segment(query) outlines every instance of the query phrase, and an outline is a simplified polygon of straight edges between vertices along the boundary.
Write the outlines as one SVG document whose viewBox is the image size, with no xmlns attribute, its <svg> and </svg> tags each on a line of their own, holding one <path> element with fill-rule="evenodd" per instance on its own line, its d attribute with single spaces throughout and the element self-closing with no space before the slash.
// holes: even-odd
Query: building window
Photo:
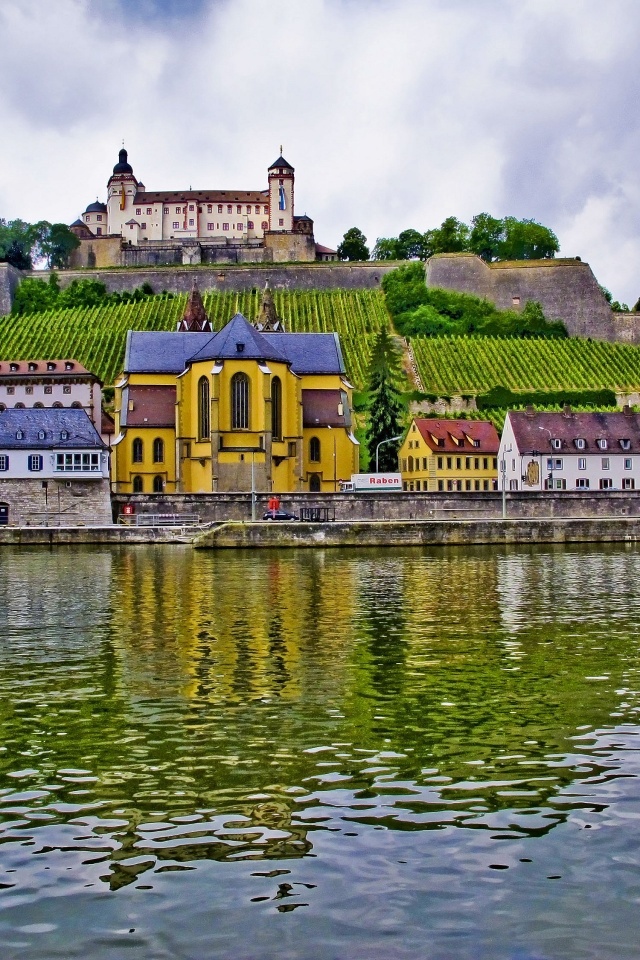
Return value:
<svg viewBox="0 0 640 960">
<path fill-rule="evenodd" d="M 577 438 L 575 441 L 576 448 L 580 450 L 584 450 L 585 448 L 586 443 L 584 438 Z"/>
<path fill-rule="evenodd" d="M 483 469 L 485 470 L 489 469 L 489 461 L 487 457 L 483 458 Z"/>
<path fill-rule="evenodd" d="M 153 478 L 153 493 L 162 493 L 164 489 L 164 481 L 162 476 L 158 475 Z"/>
<path fill-rule="evenodd" d="M 163 209 L 163 213 L 164 215 L 168 215 L 170 212 L 169 207 L 164 207 Z"/>
<path fill-rule="evenodd" d="M 29 385 L 25 387 L 25 394 L 28 395 L 33 395 L 33 386 Z"/>
<path fill-rule="evenodd" d="M 210 392 L 209 381 L 206 376 L 202 376 L 198 382 L 198 438 L 201 440 L 210 440 Z"/>
<path fill-rule="evenodd" d="M 561 449 L 562 445 L 562 443 L 561 439 L 556 438 L 551 440 L 551 444 L 552 448 L 557 450 Z"/>
<path fill-rule="evenodd" d="M 141 208 L 136 208 L 136 216 L 140 216 L 141 214 Z"/>
<path fill-rule="evenodd" d="M 465 480 L 465 490 L 467 491 L 471 491 L 471 486 L 472 488 L 471 481 L 472 480 Z"/>
<path fill-rule="evenodd" d="M 143 230 L 145 230 L 147 229 L 147 225 L 146 222 L 144 222 L 140 224 L 140 228 Z"/>
<path fill-rule="evenodd" d="M 133 493 L 143 493 L 143 478 L 138 475 L 133 478 Z"/>
<path fill-rule="evenodd" d="M 607 458 L 602 458 L 601 462 L 603 471 L 604 470 L 609 470 L 610 468 L 610 458 L 606 457 Z"/>
<path fill-rule="evenodd" d="M 625 458 L 624 461 L 624 469 L 627 470 L 632 470 L 632 458 Z"/>
<path fill-rule="evenodd" d="M 182 212 L 182 208 L 179 206 L 177 206 L 175 210 L 176 214 L 181 214 Z"/>
<path fill-rule="evenodd" d="M 447 457 L 446 460 L 446 466 L 448 470 L 452 469 L 452 459 L 451 457 Z"/>
<path fill-rule="evenodd" d="M 498 465 L 497 461 L 497 457 L 494 457 L 493 460 L 493 469 L 496 470 L 497 470 L 497 465 Z"/>
<path fill-rule="evenodd" d="M 321 488 L 321 479 L 319 474 L 314 473 L 309 476 L 309 488 L 310 492 L 320 492 Z"/>
<path fill-rule="evenodd" d="M 321 462 L 321 446 L 320 441 L 318 437 L 311 437 L 309 444 L 309 458 L 310 462 L 317 463 Z"/>
<path fill-rule="evenodd" d="M 189 218 L 189 226 L 192 227 L 193 227 L 195 223 L 194 219 Z"/>
<path fill-rule="evenodd" d="M 544 485 L 546 490 L 566 490 L 566 479 L 562 478 L 547 478 Z"/>
<path fill-rule="evenodd" d="M 135 463 L 143 463 L 143 443 L 142 439 L 137 437 L 133 440 L 132 447 L 132 461 Z"/>
<path fill-rule="evenodd" d="M 217 208 L 217 212 L 219 213 L 223 213 L 223 206 L 222 204 L 218 204 Z"/>
<path fill-rule="evenodd" d="M 474 458 L 474 469 L 478 470 L 479 468 L 480 470 L 480 462 L 479 458 Z"/>
<path fill-rule="evenodd" d="M 632 478 L 622 478 L 622 490 L 635 490 L 635 480 Z"/>
<path fill-rule="evenodd" d="M 0 472 L 8 471 L 9 467 L 9 455 L 0 455 Z"/>
<path fill-rule="evenodd" d="M 481 485 L 480 480 L 475 480 L 474 483 L 474 487 L 475 491 L 480 491 L 481 487 Z"/>
<path fill-rule="evenodd" d="M 164 440 L 161 438 L 155 438 L 153 444 L 153 463 L 164 463 Z"/>
<path fill-rule="evenodd" d="M 232 215 L 233 209 L 232 205 L 227 205 L 227 213 Z"/>
<path fill-rule="evenodd" d="M 547 470 L 552 471 L 561 471 L 563 468 L 563 458 L 547 458 Z"/>
<path fill-rule="evenodd" d="M 515 479 L 511 479 L 509 482 L 509 489 L 512 491 L 517 491 L 518 489 L 518 481 Z"/>
<path fill-rule="evenodd" d="M 268 228 L 268 222 L 266 221 L 262 221 L 261 227 L 263 230 L 267 230 Z"/>
<path fill-rule="evenodd" d="M 28 470 L 32 472 L 37 472 L 42 471 L 43 467 L 43 459 L 42 455 L 35 455 L 33 454 L 28 456 Z"/>
<path fill-rule="evenodd" d="M 247 229 L 249 230 L 253 230 L 254 228 L 254 222 L 249 220 L 247 223 Z"/>
<path fill-rule="evenodd" d="M 438 480 L 437 483 L 437 487 L 439 492 L 442 492 L 444 489 L 444 481 L 442 480 Z"/>
<path fill-rule="evenodd" d="M 426 471 L 428 466 L 428 461 L 426 457 L 423 457 L 422 463 L 422 467 L 423 471 Z"/>
<path fill-rule="evenodd" d="M 273 378 L 271 386 L 271 421 L 272 439 L 277 440 L 282 440 L 282 387 L 280 378 L 276 376 Z"/>
<path fill-rule="evenodd" d="M 231 385 L 232 429 L 236 430 L 245 429 L 249 429 L 249 379 L 247 375 L 243 373 L 237 373 L 232 378 Z"/>
<path fill-rule="evenodd" d="M 408 472 L 413 472 L 414 470 L 414 460 L 412 456 L 409 456 L 408 461 Z"/>
<path fill-rule="evenodd" d="M 56 455 L 56 471 L 75 472 L 95 472 L 100 470 L 100 458 L 98 453 L 60 453 Z"/>
<path fill-rule="evenodd" d="M 280 218 L 279 221 L 279 226 L 284 226 L 284 219 Z"/>
<path fill-rule="evenodd" d="M 190 206 L 189 204 L 189 211 L 192 212 L 196 209 L 192 203 Z"/>
<path fill-rule="evenodd" d="M 7 386 L 6 391 L 7 395 L 14 395 L 15 393 L 15 387 L 11 386 Z"/>
<path fill-rule="evenodd" d="M 440 455 L 438 458 L 437 456 L 437 469 L 441 470 L 442 468 L 443 470 L 443 459 Z"/>
<path fill-rule="evenodd" d="M 53 409 L 54 408 L 62 408 L 63 406 L 63 404 L 58 401 L 57 401 L 52 404 Z"/>
<path fill-rule="evenodd" d="M 456 457 L 456 469 L 459 470 L 461 469 L 461 465 L 462 461 L 460 457 Z"/>
<path fill-rule="evenodd" d="M 586 458 L 578 458 L 578 470 L 581 471 L 585 471 L 587 468 L 587 463 Z"/>
<path fill-rule="evenodd" d="M 489 489 L 489 480 L 484 480 L 483 483 L 483 491 L 488 491 Z"/>
<path fill-rule="evenodd" d="M 607 449 L 607 441 L 605 438 L 601 438 L 596 441 L 598 447 L 603 450 Z"/>
<path fill-rule="evenodd" d="M 207 208 L 207 213 L 212 213 L 213 211 L 212 205 L 208 203 Z"/>
<path fill-rule="evenodd" d="M 576 479 L 576 490 L 582 490 L 589 489 L 589 479 L 585 477 L 581 477 Z"/>
<path fill-rule="evenodd" d="M 21 402 L 17 402 L 15 405 L 15 409 L 24 409 L 25 407 L 25 405 Z"/>
<path fill-rule="evenodd" d="M 179 222 L 175 221 L 174 221 L 172 225 L 174 230 L 175 230 L 179 229 L 180 225 Z"/>
<path fill-rule="evenodd" d="M 237 205 L 236 209 L 236 213 L 239 214 L 243 213 L 242 212 L 242 208 L 241 205 Z"/>
<path fill-rule="evenodd" d="M 264 214 L 268 214 L 268 207 L 266 204 L 263 209 Z"/>
<path fill-rule="evenodd" d="M 152 211 L 153 212 L 151 207 L 147 207 L 146 210 L 146 214 L 148 215 L 152 215 Z"/>
<path fill-rule="evenodd" d="M 613 485 L 613 482 L 611 478 L 601 478 L 599 484 L 600 490 L 605 490 L 612 489 Z"/>
<path fill-rule="evenodd" d="M 244 231 L 243 230 L 243 224 L 240 222 L 238 222 L 237 225 L 237 230 L 240 232 Z"/>
<path fill-rule="evenodd" d="M 229 229 L 229 224 L 228 222 L 224 222 L 223 225 L 223 231 L 228 231 Z"/>
<path fill-rule="evenodd" d="M 97 227 L 96 230 L 96 235 L 98 236 L 102 236 L 102 227 Z"/>
<path fill-rule="evenodd" d="M 470 471 L 471 467 L 472 460 L 470 457 L 466 457 L 465 460 L 465 469 Z"/>
<path fill-rule="evenodd" d="M 209 231 L 213 231 L 214 229 L 214 223 L 210 223 L 207 223 L 207 230 Z"/>
</svg>

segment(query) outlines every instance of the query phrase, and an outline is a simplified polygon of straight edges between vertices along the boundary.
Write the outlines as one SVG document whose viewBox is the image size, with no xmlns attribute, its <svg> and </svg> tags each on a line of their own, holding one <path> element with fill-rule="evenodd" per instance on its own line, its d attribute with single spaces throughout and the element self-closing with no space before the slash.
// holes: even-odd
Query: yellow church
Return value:
<svg viewBox="0 0 640 960">
<path fill-rule="evenodd" d="M 336 491 L 340 482 L 359 470 L 359 446 L 352 429 L 352 387 L 347 378 L 338 335 L 333 333 L 289 333 L 276 315 L 270 291 L 265 290 L 261 312 L 254 325 L 238 313 L 218 332 L 213 333 L 198 290 L 193 290 L 179 328 L 176 332 L 128 331 L 123 374 L 115 384 L 115 412 L 116 434 L 112 454 L 112 477 L 114 493 L 171 493 Z"/>
</svg>

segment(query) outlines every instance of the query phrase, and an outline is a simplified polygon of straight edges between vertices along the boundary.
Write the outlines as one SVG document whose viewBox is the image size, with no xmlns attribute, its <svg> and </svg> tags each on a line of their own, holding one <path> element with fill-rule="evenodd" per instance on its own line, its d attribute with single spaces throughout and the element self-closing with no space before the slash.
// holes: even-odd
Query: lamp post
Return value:
<svg viewBox="0 0 640 960">
<path fill-rule="evenodd" d="M 549 478 L 549 487 L 553 492 L 553 455 L 552 455 L 550 459 L 550 470 L 548 480 Z M 553 438 L 550 429 L 539 425 L 538 429 L 542 431 L 547 432 L 549 436 L 550 446 L 552 446 L 551 442 Z M 552 454 L 554 453 L 552 449 Z"/>
<path fill-rule="evenodd" d="M 512 452 L 512 445 L 503 447 L 501 462 L 502 488 L 502 519 L 506 519 L 507 515 L 506 500 L 506 475 L 507 471 L 506 462 L 506 454 Z"/>
<path fill-rule="evenodd" d="M 376 447 L 376 455 L 375 459 L 376 467 L 376 473 L 380 472 L 379 471 L 379 448 L 384 444 L 396 441 L 402 439 L 402 435 L 398 435 L 390 438 L 385 439 L 379 442 Z"/>
</svg>

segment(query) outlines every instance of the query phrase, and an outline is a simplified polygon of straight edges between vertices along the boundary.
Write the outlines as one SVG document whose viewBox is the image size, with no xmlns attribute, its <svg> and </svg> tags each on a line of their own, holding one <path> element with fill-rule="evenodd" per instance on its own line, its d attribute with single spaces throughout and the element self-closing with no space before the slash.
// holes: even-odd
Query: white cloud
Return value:
<svg viewBox="0 0 640 960">
<path fill-rule="evenodd" d="M 5 147 L 0 183 L 0 216 L 71 221 L 98 194 L 101 198 L 123 136 L 136 172 L 150 189 L 190 186 L 262 187 L 280 144 L 296 169 L 296 209 L 314 216 L 319 241 L 336 245 L 347 228 L 358 224 L 371 240 L 412 227 L 427 230 L 452 213 L 464 220 L 481 211 L 535 218 L 555 229 L 567 254 L 582 256 L 619 299 L 635 301 L 640 289 L 635 277 L 640 199 L 634 168 L 638 147 L 636 54 L 640 16 L 637 1 L 550 0 L 372 0 L 366 4 L 345 0 L 238 0 L 234 1 L 110 0 L 4 0 L 0 9 L 0 121 Z"/>
</svg>

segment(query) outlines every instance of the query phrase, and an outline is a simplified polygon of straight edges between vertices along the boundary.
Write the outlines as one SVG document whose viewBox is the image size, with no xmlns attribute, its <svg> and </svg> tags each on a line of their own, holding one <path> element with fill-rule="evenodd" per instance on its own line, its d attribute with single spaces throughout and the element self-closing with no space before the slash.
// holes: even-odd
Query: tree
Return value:
<svg viewBox="0 0 640 960">
<path fill-rule="evenodd" d="M 518 220 L 512 217 L 506 217 L 503 222 L 503 238 L 499 244 L 498 255 L 499 260 L 524 260 L 553 258 L 559 249 L 559 242 L 555 234 L 548 228 L 532 220 Z"/>
<path fill-rule="evenodd" d="M 369 399 L 368 406 L 367 445 L 371 464 L 375 463 L 376 451 L 381 441 L 389 441 L 403 432 L 404 409 L 400 384 L 402 375 L 400 353 L 387 328 L 383 328 L 376 338 L 369 367 L 368 384 Z M 379 470 L 384 471 L 395 471 L 397 467 L 397 453 L 400 441 L 384 443 L 379 449 Z"/>
<path fill-rule="evenodd" d="M 469 239 L 470 231 L 468 226 L 452 216 L 445 219 L 440 227 L 426 232 L 423 239 L 424 251 L 427 258 L 432 255 L 438 253 L 461 252 L 469 250 Z"/>
<path fill-rule="evenodd" d="M 62 268 L 66 266 L 70 254 L 80 246 L 80 240 L 65 224 L 57 223 L 47 226 L 40 240 L 40 252 L 46 259 L 49 268 Z"/>
<path fill-rule="evenodd" d="M 366 238 L 360 229 L 354 227 L 347 230 L 340 245 L 338 246 L 337 253 L 340 260 L 357 261 L 364 261 L 369 259 L 370 254 L 366 242 Z"/>
<path fill-rule="evenodd" d="M 374 247 L 372 255 L 373 259 L 378 261 L 394 260 L 401 259 L 399 252 L 399 243 L 397 238 L 378 238 Z"/>
<path fill-rule="evenodd" d="M 18 219 L 10 222 L 0 218 L 0 261 L 8 262 L 19 270 L 30 270 L 33 266 L 33 252 L 38 238 L 36 228 L 32 225 Z"/>
<path fill-rule="evenodd" d="M 425 236 L 414 229 L 406 229 L 399 234 L 398 241 L 398 249 L 399 259 L 425 259 Z"/>
<path fill-rule="evenodd" d="M 498 258 L 500 243 L 503 237 L 504 224 L 502 220 L 497 219 L 486 213 L 480 213 L 472 218 L 472 228 L 469 241 L 469 249 L 488 263 Z"/>
</svg>

